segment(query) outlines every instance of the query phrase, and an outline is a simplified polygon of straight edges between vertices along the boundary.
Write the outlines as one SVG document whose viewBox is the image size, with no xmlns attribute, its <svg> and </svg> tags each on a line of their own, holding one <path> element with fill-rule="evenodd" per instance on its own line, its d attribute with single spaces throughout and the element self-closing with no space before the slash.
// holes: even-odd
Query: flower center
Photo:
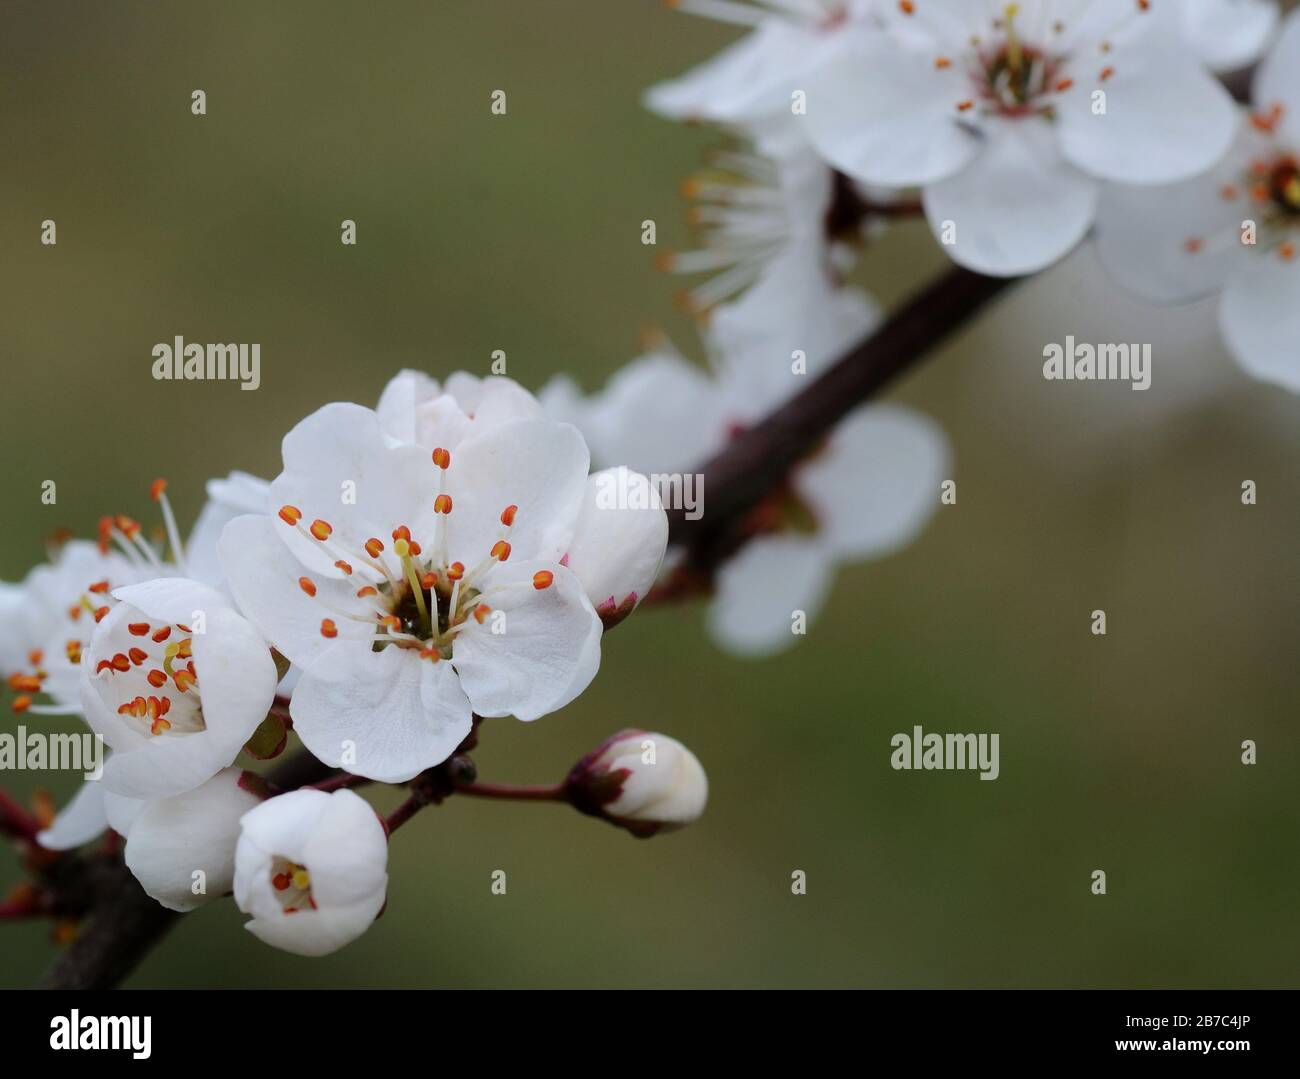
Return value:
<svg viewBox="0 0 1300 1079">
<path fill-rule="evenodd" d="M 313 909 L 317 908 L 311 889 L 311 876 L 306 867 L 281 856 L 277 855 L 272 860 L 270 875 L 271 883 L 276 896 L 285 914 L 293 914 L 307 908 Z"/>
<path fill-rule="evenodd" d="M 435 448 L 431 456 L 439 474 L 439 490 L 434 502 L 434 530 L 427 547 L 413 538 L 409 527 L 401 523 L 391 531 L 390 545 L 373 536 L 354 550 L 335 536 L 332 524 L 319 518 L 305 526 L 301 509 L 288 504 L 280 508 L 278 518 L 322 547 L 345 578 L 359 584 L 348 607 L 330 603 L 320 592 L 317 582 L 305 574 L 297 580 L 301 591 L 336 617 L 322 617 L 319 633 L 328 640 L 339 636 L 339 618 L 371 625 L 373 651 L 393 647 L 416 650 L 421 658 L 434 662 L 451 657 L 455 636 L 471 625 L 484 623 L 493 611 L 487 600 L 510 589 L 530 586 L 541 591 L 553 584 L 554 574 L 546 570 L 535 573 L 529 582 L 484 587 L 483 579 L 495 564 L 507 561 L 511 554 L 510 536 L 518 511 L 518 505 L 505 506 L 500 515 L 501 532 L 482 560 L 467 571 L 465 564 L 448 558 L 446 521 L 454 510 L 452 496 L 445 491 L 445 476 L 451 465 L 451 455 L 445 448 Z"/>
<path fill-rule="evenodd" d="M 138 730 L 153 737 L 186 735 L 205 730 L 205 725 L 200 704 L 198 680 L 192 656 L 192 631 L 185 625 L 154 625 L 144 620 L 126 624 L 130 644 L 121 641 L 125 649 L 96 662 L 95 675 L 107 674 L 119 692 L 127 695 L 116 712 Z"/>
</svg>

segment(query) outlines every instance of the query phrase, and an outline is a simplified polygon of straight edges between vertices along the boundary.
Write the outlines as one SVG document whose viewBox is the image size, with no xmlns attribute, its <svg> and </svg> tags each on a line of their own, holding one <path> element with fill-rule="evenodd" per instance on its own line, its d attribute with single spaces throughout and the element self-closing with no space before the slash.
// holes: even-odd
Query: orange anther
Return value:
<svg viewBox="0 0 1300 1079">
<path fill-rule="evenodd" d="M 554 579 L 554 575 L 552 571 L 544 570 L 535 573 L 532 580 L 534 588 L 538 590 L 544 590 L 552 584 Z"/>
<path fill-rule="evenodd" d="M 365 551 L 373 558 L 377 558 L 384 549 L 384 545 L 378 538 L 369 538 L 365 544 Z"/>
<path fill-rule="evenodd" d="M 298 508 L 291 505 L 286 505 L 281 507 L 278 513 L 279 517 L 288 524 L 295 527 L 301 519 L 302 513 Z"/>
<path fill-rule="evenodd" d="M 437 584 L 439 577 L 437 573 L 431 571 L 424 574 L 421 578 L 421 587 L 426 590 L 432 590 Z"/>
<path fill-rule="evenodd" d="M 502 562 L 508 560 L 511 552 L 511 547 L 510 543 L 504 540 L 498 540 L 492 548 L 490 553 L 491 557 Z"/>
<path fill-rule="evenodd" d="M 505 508 L 500 516 L 500 520 L 503 525 L 507 527 L 512 527 L 519 507 L 513 504 Z"/>
<path fill-rule="evenodd" d="M 142 623 L 134 623 L 128 624 L 128 631 L 135 636 L 144 636 L 150 632 L 150 623 L 144 622 Z"/>
<path fill-rule="evenodd" d="M 148 657 L 147 653 L 141 649 L 132 647 L 128 652 L 128 656 L 134 666 L 140 666 Z"/>
<path fill-rule="evenodd" d="M 162 688 L 166 683 L 167 677 L 164 671 L 155 668 L 148 672 L 147 679 L 151 686 L 155 688 Z"/>
<path fill-rule="evenodd" d="M 170 722 L 163 718 L 159 717 L 152 721 L 150 729 L 152 735 L 157 736 L 162 734 L 171 728 Z"/>
<path fill-rule="evenodd" d="M 128 657 L 122 653 L 117 653 L 111 658 L 110 663 L 113 669 L 120 672 L 124 672 L 129 670 L 131 665 Z"/>
<path fill-rule="evenodd" d="M 473 615 L 478 623 L 482 624 L 491 612 L 491 607 L 485 604 L 480 604 L 474 610 Z"/>
<path fill-rule="evenodd" d="M 448 450 L 439 446 L 432 451 L 432 459 L 434 464 L 439 468 L 445 470 L 449 467 L 450 461 L 450 455 Z"/>
<path fill-rule="evenodd" d="M 377 589 L 369 584 L 360 588 L 356 593 L 356 597 L 361 598 L 377 595 Z"/>
<path fill-rule="evenodd" d="M 447 570 L 447 576 L 449 580 L 454 581 L 462 579 L 465 569 L 464 564 L 458 561 L 452 563 Z"/>
<path fill-rule="evenodd" d="M 109 606 L 102 606 L 94 610 L 94 619 L 96 623 L 100 622 L 109 612 Z"/>
<path fill-rule="evenodd" d="M 108 592 L 109 588 L 109 581 L 103 580 L 89 584 L 88 589 L 91 593 L 98 594 L 104 594 Z"/>
<path fill-rule="evenodd" d="M 350 576 L 353 572 L 352 566 L 347 562 L 343 560 L 337 560 L 334 564 L 336 568 L 340 570 L 345 576 Z"/>
<path fill-rule="evenodd" d="M 165 626 L 156 631 L 152 636 L 152 640 L 157 643 L 162 643 L 167 640 L 171 633 L 171 626 Z"/>
<path fill-rule="evenodd" d="M 310 532 L 313 537 L 322 542 L 329 538 L 333 530 L 331 525 L 327 522 L 318 518 L 310 525 Z"/>
<path fill-rule="evenodd" d="M 12 710 L 16 713 L 20 714 L 27 711 L 31 707 L 32 701 L 29 696 L 23 695 L 15 698 L 12 704 Z"/>
<path fill-rule="evenodd" d="M 307 576 L 302 576 L 298 579 L 299 587 L 304 593 L 310 597 L 315 597 L 317 593 L 317 587 Z"/>
<path fill-rule="evenodd" d="M 399 525 L 391 534 L 393 541 L 403 540 L 409 542 L 411 538 L 411 534 L 408 526 L 404 525 Z"/>
<path fill-rule="evenodd" d="M 337 627 L 333 620 L 327 618 L 322 620 L 320 630 L 323 637 L 331 639 L 337 637 Z"/>
<path fill-rule="evenodd" d="M 158 502 L 161 496 L 166 489 L 167 485 L 167 480 L 160 478 L 153 481 L 150 488 L 150 497 L 152 501 Z"/>
<path fill-rule="evenodd" d="M 434 503 L 434 509 L 435 513 L 448 514 L 452 511 L 452 499 L 450 495 L 444 493 L 437 496 Z"/>
</svg>

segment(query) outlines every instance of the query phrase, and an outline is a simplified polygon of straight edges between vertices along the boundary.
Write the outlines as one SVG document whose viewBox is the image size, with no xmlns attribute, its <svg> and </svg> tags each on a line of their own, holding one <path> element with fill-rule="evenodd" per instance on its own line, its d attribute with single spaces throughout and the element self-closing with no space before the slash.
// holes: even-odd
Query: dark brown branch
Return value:
<svg viewBox="0 0 1300 1079">
<path fill-rule="evenodd" d="M 700 470 L 704 477 L 704 514 L 696 521 L 687 520 L 683 508 L 670 509 L 670 543 L 686 547 L 696 568 L 710 569 L 743 542 L 743 521 L 765 495 L 782 482 L 790 468 L 815 448 L 843 417 L 931 353 L 935 347 L 1017 279 L 987 277 L 956 266 L 903 305 L 878 330 L 757 425 L 741 433 Z"/>
</svg>

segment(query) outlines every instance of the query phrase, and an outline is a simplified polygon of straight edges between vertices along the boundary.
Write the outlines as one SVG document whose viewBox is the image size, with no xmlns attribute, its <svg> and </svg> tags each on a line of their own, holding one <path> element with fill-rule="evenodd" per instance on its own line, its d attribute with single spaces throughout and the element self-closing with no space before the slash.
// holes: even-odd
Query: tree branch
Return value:
<svg viewBox="0 0 1300 1079">
<path fill-rule="evenodd" d="M 783 481 L 791 468 L 810 453 L 850 411 L 879 392 L 897 376 L 920 362 L 942 341 L 1018 279 L 991 278 L 954 266 L 893 313 L 871 337 L 865 340 L 762 421 L 738 435 L 702 468 L 706 511 L 698 520 L 688 520 L 682 506 L 669 509 L 670 543 L 686 547 L 692 566 L 708 572 L 744 542 L 743 521 L 764 496 Z"/>
</svg>

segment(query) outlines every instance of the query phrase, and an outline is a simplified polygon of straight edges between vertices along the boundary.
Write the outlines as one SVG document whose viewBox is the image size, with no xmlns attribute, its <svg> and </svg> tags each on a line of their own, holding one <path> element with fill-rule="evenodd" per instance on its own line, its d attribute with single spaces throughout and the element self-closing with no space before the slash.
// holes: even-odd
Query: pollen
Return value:
<svg viewBox="0 0 1300 1079">
<path fill-rule="evenodd" d="M 370 596 L 374 596 L 378 595 L 377 589 L 373 586 L 367 585 L 360 588 L 356 593 L 357 598 L 364 598 Z"/>
<path fill-rule="evenodd" d="M 151 723 L 151 733 L 155 736 L 161 735 L 171 728 L 171 723 L 160 716 Z"/>
<path fill-rule="evenodd" d="M 437 496 L 434 505 L 434 512 L 441 514 L 450 514 L 453 505 L 451 496 L 444 493 Z"/>
<path fill-rule="evenodd" d="M 432 451 L 432 458 L 433 462 L 439 469 L 446 470 L 450 464 L 450 454 L 448 450 L 439 446 Z"/>
<path fill-rule="evenodd" d="M 326 540 L 331 536 L 333 529 L 329 523 L 320 519 L 315 519 L 310 527 L 310 531 L 313 537 L 322 542 Z"/>
<path fill-rule="evenodd" d="M 133 635 L 138 637 L 147 635 L 150 630 L 150 625 L 146 622 L 144 623 L 134 623 L 128 624 L 128 631 Z"/>
<path fill-rule="evenodd" d="M 512 527 L 518 510 L 518 506 L 513 504 L 506 507 L 502 512 L 500 516 L 500 520 L 503 525 L 507 527 Z"/>
<path fill-rule="evenodd" d="M 285 505 L 280 508 L 278 514 L 281 519 L 291 526 L 296 526 L 302 518 L 302 514 L 299 509 L 291 505 Z"/>
<path fill-rule="evenodd" d="M 353 572 L 352 566 L 347 562 L 340 559 L 334 563 L 335 567 L 341 571 L 346 576 L 350 576 Z"/>
<path fill-rule="evenodd" d="M 532 580 L 534 589 L 541 591 L 547 588 L 553 583 L 554 575 L 552 571 L 547 570 L 543 570 L 535 573 Z"/>
<path fill-rule="evenodd" d="M 365 542 L 365 549 L 368 555 L 373 558 L 377 558 L 384 549 L 384 544 L 377 538 L 372 537 Z"/>
<path fill-rule="evenodd" d="M 500 540 L 495 543 L 490 552 L 491 557 L 501 562 L 508 560 L 511 552 L 511 547 L 510 543 L 504 540 Z"/>
<path fill-rule="evenodd" d="M 148 654 L 141 649 L 132 647 L 129 651 L 128 656 L 134 666 L 141 666 L 147 658 L 148 660 Z"/>
<path fill-rule="evenodd" d="M 147 678 L 150 685 L 155 688 L 161 688 L 166 684 L 167 678 L 165 672 L 156 668 L 149 671 Z"/>
<path fill-rule="evenodd" d="M 171 626 L 164 626 L 154 633 L 151 639 L 157 643 L 163 643 L 168 639 L 171 633 Z"/>
<path fill-rule="evenodd" d="M 298 578 L 299 588 L 310 597 L 315 597 L 317 593 L 317 587 L 308 577 L 304 576 Z"/>
<path fill-rule="evenodd" d="M 320 628 L 321 635 L 326 638 L 331 639 L 336 638 L 338 633 L 336 623 L 331 619 L 326 618 L 321 621 Z"/>
</svg>

